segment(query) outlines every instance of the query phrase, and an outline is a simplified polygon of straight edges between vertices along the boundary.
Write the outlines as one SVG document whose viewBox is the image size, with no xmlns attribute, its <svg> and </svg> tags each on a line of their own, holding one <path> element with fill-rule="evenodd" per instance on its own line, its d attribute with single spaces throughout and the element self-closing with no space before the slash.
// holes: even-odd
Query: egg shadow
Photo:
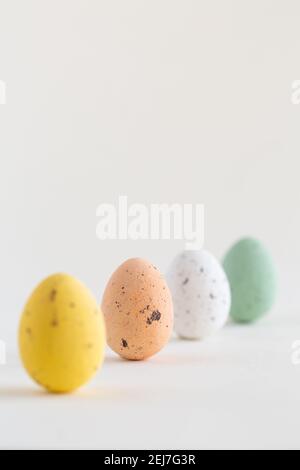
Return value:
<svg viewBox="0 0 300 470">
<path fill-rule="evenodd" d="M 216 362 L 216 354 L 207 354 L 204 349 L 200 351 L 200 347 L 204 348 L 204 344 L 208 342 L 208 340 L 204 341 L 200 341 L 199 339 L 187 339 L 176 336 L 172 336 L 169 342 L 169 345 L 178 345 L 178 349 L 174 352 L 163 350 L 156 354 L 144 360 L 129 360 L 116 355 L 111 355 L 105 358 L 104 366 L 122 365 L 122 367 L 143 367 L 144 364 L 149 364 L 149 366 L 158 367 L 197 366 L 202 367 Z M 193 351 L 189 354 L 182 354 L 181 351 L 185 352 L 187 344 L 198 344 L 200 345 L 197 355 Z"/>
<path fill-rule="evenodd" d="M 1 387 L 0 390 L 0 399 L 34 399 L 38 397 L 45 397 L 50 396 L 48 392 L 42 389 L 37 389 L 22 387 Z"/>
<path fill-rule="evenodd" d="M 48 390 L 22 387 L 7 386 L 0 388 L 0 403 L 3 399 L 3 402 L 10 400 L 19 401 L 27 401 L 40 399 L 63 400 L 84 400 L 88 399 L 97 401 L 99 399 L 104 401 L 119 400 L 124 396 L 124 391 L 123 389 L 101 386 L 103 387 L 96 386 L 94 387 L 82 388 L 70 393 L 53 393 L 46 391 Z"/>
<path fill-rule="evenodd" d="M 130 362 L 134 362 L 133 361 L 129 361 L 118 356 L 110 356 L 105 358 L 104 365 L 108 364 L 112 365 L 114 364 L 118 364 Z"/>
</svg>

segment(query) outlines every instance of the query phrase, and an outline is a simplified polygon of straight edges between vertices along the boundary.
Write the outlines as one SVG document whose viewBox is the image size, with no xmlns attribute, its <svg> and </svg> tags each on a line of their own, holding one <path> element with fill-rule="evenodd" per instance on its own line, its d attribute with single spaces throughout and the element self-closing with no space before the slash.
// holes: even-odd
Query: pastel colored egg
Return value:
<svg viewBox="0 0 300 470">
<path fill-rule="evenodd" d="M 186 251 L 177 256 L 170 267 L 167 279 L 173 297 L 175 320 L 175 331 L 179 337 L 186 339 L 205 339 L 220 330 L 225 324 L 228 318 L 231 302 L 230 287 L 225 273 L 222 267 L 215 257 L 204 249 L 203 251 Z"/>
<path fill-rule="evenodd" d="M 120 266 L 110 279 L 104 294 L 102 305 L 106 323 L 108 344 L 112 350 L 125 359 L 132 360 L 144 360 L 158 353 L 168 342 L 172 333 L 173 325 L 173 308 L 171 294 L 163 277 L 157 269 L 150 263 L 141 259 L 131 259 Z"/>
<path fill-rule="evenodd" d="M 33 380 L 50 392 L 59 393 L 71 392 L 88 382 L 102 364 L 104 356 L 105 340 L 105 327 L 103 315 L 95 299 L 86 287 L 76 279 L 66 274 L 58 274 L 48 278 L 39 285 L 33 293 L 26 305 L 21 319 L 19 331 L 19 346 L 21 358 L 25 368 Z"/>
<path fill-rule="evenodd" d="M 247 238 L 241 240 L 232 247 L 225 257 L 223 264 L 231 286 L 232 296 L 232 301 L 231 316 L 234 321 L 244 323 L 254 322 L 269 312 L 272 308 L 275 302 L 277 290 L 277 276 L 275 266 L 272 257 L 260 241 L 251 238 Z"/>
</svg>

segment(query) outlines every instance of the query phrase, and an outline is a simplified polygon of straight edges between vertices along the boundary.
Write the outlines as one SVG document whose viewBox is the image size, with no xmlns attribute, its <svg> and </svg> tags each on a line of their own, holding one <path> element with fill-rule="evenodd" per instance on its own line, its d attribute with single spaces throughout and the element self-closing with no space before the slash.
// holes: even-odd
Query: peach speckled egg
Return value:
<svg viewBox="0 0 300 470">
<path fill-rule="evenodd" d="M 131 259 L 121 265 L 111 278 L 106 288 L 103 299 L 102 306 L 107 329 L 107 341 L 112 350 L 125 359 L 132 360 L 144 360 L 159 352 L 168 342 L 172 333 L 173 325 L 173 307 L 171 294 L 165 280 L 158 270 L 147 261 L 140 259 Z"/>
</svg>

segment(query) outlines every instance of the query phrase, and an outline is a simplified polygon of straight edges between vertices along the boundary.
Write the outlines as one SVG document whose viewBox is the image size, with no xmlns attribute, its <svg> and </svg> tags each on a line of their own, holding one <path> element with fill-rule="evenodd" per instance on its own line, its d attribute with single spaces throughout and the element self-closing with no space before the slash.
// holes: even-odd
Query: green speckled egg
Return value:
<svg viewBox="0 0 300 470">
<path fill-rule="evenodd" d="M 277 279 L 276 270 L 272 258 L 262 243 L 257 240 L 248 238 L 240 241 L 231 248 L 224 260 L 224 268 L 230 282 L 232 294 L 232 301 L 231 316 L 234 321 L 242 323 L 248 323 L 256 321 L 270 311 L 275 301 L 277 290 Z"/>
</svg>

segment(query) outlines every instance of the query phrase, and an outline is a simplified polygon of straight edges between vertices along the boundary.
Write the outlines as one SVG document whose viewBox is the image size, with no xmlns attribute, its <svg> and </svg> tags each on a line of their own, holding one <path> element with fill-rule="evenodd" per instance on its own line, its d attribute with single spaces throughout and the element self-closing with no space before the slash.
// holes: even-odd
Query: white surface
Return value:
<svg viewBox="0 0 300 470">
<path fill-rule="evenodd" d="M 28 380 L 19 366 L 12 364 L 0 369 L 0 448 L 80 448 L 129 449 L 144 448 L 148 449 L 259 448 L 300 448 L 299 428 L 300 422 L 299 394 L 300 388 L 300 366 L 293 366 L 291 361 L 292 343 L 300 337 L 299 322 L 293 317 L 284 317 L 281 321 L 271 317 L 251 327 L 229 325 L 216 337 L 204 343 L 173 340 L 160 355 L 145 363 L 132 363 L 122 361 L 109 352 L 104 367 L 93 383 L 73 396 L 55 396 L 47 395 Z"/>
<path fill-rule="evenodd" d="M 0 367 L 0 445 L 6 447 L 22 446 L 119 447 L 299 447 L 299 368 L 290 365 L 291 343 L 299 338 L 300 221 L 299 210 L 300 141 L 299 137 L 300 107 L 291 105 L 292 82 L 300 77 L 300 0 L 25 0 L 0 0 L 0 78 L 7 84 L 7 104 L 0 107 L 0 203 L 1 225 L 0 264 L 0 337 L 11 351 L 16 350 L 17 327 L 24 303 L 37 283 L 52 272 L 63 271 L 77 276 L 91 288 L 99 300 L 110 275 L 127 257 L 146 257 L 164 272 L 184 244 L 180 242 L 100 242 L 96 237 L 96 208 L 102 202 L 116 202 L 120 194 L 128 195 L 130 203 L 204 203 L 206 210 L 205 228 L 206 248 L 220 259 L 235 240 L 247 234 L 262 239 L 274 256 L 282 283 L 275 316 L 252 328 L 229 327 L 207 344 L 172 342 L 162 354 L 146 364 L 129 364 L 110 359 L 92 387 L 74 397 L 49 397 L 36 390 L 17 366 Z M 287 311 L 295 316 L 287 319 Z"/>
<path fill-rule="evenodd" d="M 102 243 L 96 239 L 96 209 L 101 202 L 116 202 L 120 194 L 128 195 L 130 203 L 204 203 L 206 208 L 206 248 L 220 258 L 235 240 L 244 235 L 256 236 L 264 240 L 278 264 L 282 288 L 279 304 L 282 311 L 299 311 L 300 250 L 299 243 L 300 106 L 291 105 L 291 83 L 300 77 L 300 1 L 294 0 L 0 0 L 0 79 L 7 83 L 7 104 L 0 107 L 0 203 L 1 225 L 0 263 L 0 337 L 13 349 L 19 316 L 29 293 L 42 278 L 56 271 L 70 272 L 90 286 L 99 299 L 110 274 L 126 259 L 132 256 L 147 257 L 164 272 L 177 253 L 183 249 L 184 243 L 153 242 L 135 243 Z"/>
</svg>

